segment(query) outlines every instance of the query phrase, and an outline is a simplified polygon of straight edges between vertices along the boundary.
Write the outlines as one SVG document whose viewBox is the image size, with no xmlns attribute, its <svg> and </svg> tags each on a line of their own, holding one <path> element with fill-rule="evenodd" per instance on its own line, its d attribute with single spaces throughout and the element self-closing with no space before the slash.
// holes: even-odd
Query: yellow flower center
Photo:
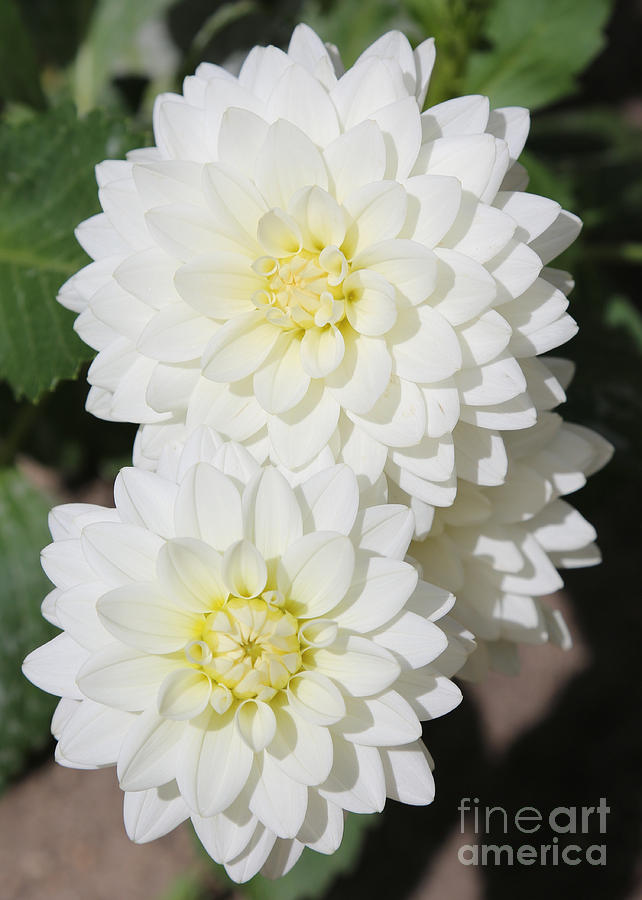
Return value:
<svg viewBox="0 0 642 900">
<path fill-rule="evenodd" d="M 284 329 L 306 329 L 314 327 L 321 328 L 327 325 L 335 325 L 345 318 L 345 300 L 343 283 L 350 270 L 349 264 L 341 250 L 333 246 L 324 247 L 318 255 L 304 249 L 284 258 L 265 256 L 259 257 L 253 264 L 254 271 L 265 278 L 265 288 L 255 292 L 252 299 L 256 307 L 264 311 L 268 321 Z"/>
<path fill-rule="evenodd" d="M 256 699 L 268 701 L 279 691 L 287 687 L 290 677 L 303 667 L 298 633 L 299 623 L 293 615 L 275 605 L 275 592 L 266 592 L 260 597 L 248 599 L 231 596 L 222 608 L 209 614 L 205 619 L 200 640 L 191 641 L 185 648 L 185 655 L 192 665 L 199 668 L 211 678 L 213 683 L 212 703 L 216 707 L 228 707 L 233 699 Z"/>
</svg>

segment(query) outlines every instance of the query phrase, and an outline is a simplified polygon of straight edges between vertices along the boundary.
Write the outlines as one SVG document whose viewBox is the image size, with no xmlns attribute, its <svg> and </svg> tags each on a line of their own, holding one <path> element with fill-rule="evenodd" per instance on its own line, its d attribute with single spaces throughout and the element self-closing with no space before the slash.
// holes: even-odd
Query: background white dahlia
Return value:
<svg viewBox="0 0 642 900">
<path fill-rule="evenodd" d="M 348 72 L 311 29 L 302 25 L 295 30 L 287 54 L 273 47 L 252 49 L 236 77 L 208 63 L 184 81 L 184 95 L 161 94 L 154 109 L 155 147 L 130 152 L 127 161 L 107 161 L 96 167 L 103 213 L 79 225 L 77 238 L 95 261 L 65 283 L 59 301 L 79 313 L 75 329 L 99 353 L 89 372 L 89 409 L 102 418 L 140 423 L 156 444 L 204 423 L 249 447 L 260 463 L 267 459 L 295 470 L 309 465 L 328 444 L 336 461 L 351 465 L 365 488 L 385 475 L 419 503 L 446 507 L 454 501 L 458 475 L 483 486 L 501 484 L 507 471 L 502 432 L 534 425 L 538 395 L 559 390 L 555 376 L 534 357 L 572 337 L 576 325 L 566 313 L 565 276 L 543 267 L 575 238 L 580 222 L 549 199 L 524 193 L 527 178 L 517 162 L 530 125 L 526 109 L 491 109 L 485 96 L 460 97 L 421 112 L 434 59 L 432 40 L 412 51 L 404 35 L 392 31 L 371 45 Z"/>
<path fill-rule="evenodd" d="M 612 453 L 611 445 L 591 429 L 565 422 L 556 413 L 542 412 L 535 427 L 504 435 L 509 461 L 504 485 L 481 488 L 460 480 L 455 502 L 449 509 L 437 509 L 427 536 L 412 543 L 410 551 L 433 581 L 456 594 L 455 616 L 475 636 L 476 648 L 458 674 L 475 680 L 485 675 L 489 667 L 513 674 L 519 667 L 517 648 L 518 643 L 539 644 L 549 641 L 567 649 L 572 641 L 561 612 L 539 599 L 564 586 L 557 569 L 590 566 L 601 562 L 593 526 L 561 497 L 582 488 L 587 478 L 607 463 Z"/>
<path fill-rule="evenodd" d="M 87 769 L 116 765 L 123 791 L 126 832 L 138 843 L 154 839 L 190 817 L 205 848 L 239 882 L 260 871 L 276 877 L 294 865 L 304 846 L 331 854 L 341 842 L 345 809 L 361 814 L 382 810 L 387 796 L 412 804 L 430 804 L 434 791 L 430 758 L 421 740 L 421 720 L 440 716 L 458 704 L 461 692 L 441 672 L 459 666 L 469 642 L 464 632 L 450 641 L 439 625 L 455 599 L 446 591 L 419 580 L 416 567 L 403 560 L 413 532 L 413 513 L 401 506 L 360 507 L 356 477 L 345 465 L 323 470 L 293 489 L 274 467 L 261 468 L 242 446 L 222 442 L 210 430 L 196 431 L 179 456 L 166 455 L 159 474 L 125 468 L 115 481 L 115 509 L 76 503 L 55 508 L 49 518 L 54 542 L 42 551 L 43 568 L 56 586 L 43 603 L 43 614 L 63 632 L 27 657 L 23 671 L 38 686 L 61 697 L 52 724 L 60 764 Z"/>
</svg>

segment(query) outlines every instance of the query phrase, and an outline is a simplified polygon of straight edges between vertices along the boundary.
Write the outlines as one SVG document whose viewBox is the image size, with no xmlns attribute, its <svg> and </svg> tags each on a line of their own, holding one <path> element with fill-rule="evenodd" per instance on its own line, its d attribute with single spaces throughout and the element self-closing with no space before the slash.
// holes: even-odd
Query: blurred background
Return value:
<svg viewBox="0 0 642 900">
<path fill-rule="evenodd" d="M 430 900 L 642 898 L 640 843 L 642 793 L 641 658 L 642 316 L 640 311 L 642 256 L 642 2 L 636 0 L 281 0 L 0 0 L 0 726 L 0 867 L 2 900 L 157 900 L 359 898 Z M 524 650 L 522 673 L 514 678 L 496 675 L 480 686 L 465 687 L 465 701 L 455 712 L 426 726 L 424 736 L 436 760 L 437 800 L 428 808 L 404 808 L 390 801 L 381 817 L 351 817 L 342 849 L 329 859 L 307 851 L 292 873 L 274 884 L 258 878 L 240 890 L 199 850 L 187 827 L 143 848 L 128 843 L 122 824 L 121 799 L 113 770 L 82 772 L 55 767 L 49 723 L 55 701 L 29 685 L 18 672 L 23 655 L 52 635 L 38 608 L 49 586 L 36 561 L 49 538 L 45 519 L 51 504 L 72 499 L 110 504 L 113 477 L 129 460 L 135 428 L 101 422 L 84 413 L 85 372 L 92 353 L 72 332 L 73 315 L 55 304 L 56 288 L 86 261 L 73 236 L 73 226 L 98 210 L 93 164 L 149 143 L 152 100 L 159 91 L 179 89 L 182 78 L 204 59 L 235 69 L 254 43 L 286 45 L 293 26 L 302 20 L 339 46 L 348 65 L 381 32 L 400 27 L 415 44 L 429 35 L 437 39 L 437 62 L 428 97 L 428 106 L 461 93 L 487 93 L 493 105 L 524 105 L 533 111 L 532 133 L 522 159 L 531 174 L 530 191 L 553 197 L 585 220 L 583 235 L 559 263 L 577 277 L 570 310 L 580 324 L 580 333 L 563 352 L 578 364 L 563 415 L 600 431 L 617 447 L 614 459 L 573 501 L 598 530 L 605 563 L 596 569 L 568 573 L 563 599 L 577 644 L 568 654 L 549 647 Z M 520 807 L 595 806 L 604 796 L 610 809 L 606 834 L 599 834 L 597 817 L 578 845 L 606 844 L 607 865 L 463 866 L 457 849 L 475 840 L 471 819 L 462 835 L 458 805 L 463 796 L 515 813 Z M 485 842 L 523 844 L 528 837 L 499 828 Z M 553 834 L 542 829 L 532 843 L 551 843 Z"/>
</svg>

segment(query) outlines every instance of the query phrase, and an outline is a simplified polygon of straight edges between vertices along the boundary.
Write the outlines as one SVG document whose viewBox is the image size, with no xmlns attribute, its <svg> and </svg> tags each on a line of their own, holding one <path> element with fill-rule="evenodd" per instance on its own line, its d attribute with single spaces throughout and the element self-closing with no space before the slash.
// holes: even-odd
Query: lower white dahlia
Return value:
<svg viewBox="0 0 642 900">
<path fill-rule="evenodd" d="M 479 679 L 491 667 L 508 673 L 518 670 L 517 644 L 552 642 L 566 649 L 572 643 L 560 610 L 554 610 L 540 599 L 564 586 L 557 569 L 596 565 L 600 560 L 593 526 L 560 497 L 582 488 L 587 478 L 607 463 L 612 453 L 611 445 L 591 429 L 564 422 L 558 414 L 544 411 L 534 427 L 504 435 L 509 459 L 505 484 L 481 489 L 468 482 L 459 481 L 456 501 L 448 510 L 435 509 L 432 525 L 423 540 L 414 540 L 410 551 L 433 581 L 456 594 L 455 616 L 475 636 L 476 648 L 459 673 L 461 677 Z"/>
<path fill-rule="evenodd" d="M 326 855 L 341 843 L 345 809 L 361 814 L 382 810 L 387 796 L 412 804 L 431 803 L 434 788 L 429 756 L 421 740 L 421 721 L 441 715 L 458 704 L 461 692 L 443 674 L 437 659 L 456 669 L 467 652 L 467 634 L 449 640 L 439 624 L 452 605 L 453 596 L 418 579 L 417 569 L 403 559 L 413 532 L 413 513 L 393 504 L 360 509 L 356 476 L 344 465 L 322 470 L 294 488 L 272 466 L 261 469 L 242 446 L 223 443 L 205 428 L 195 433 L 180 454 L 165 458 L 157 474 L 133 468 L 122 470 L 115 484 L 116 509 L 74 503 L 53 509 L 50 522 L 54 542 L 42 551 L 43 568 L 56 586 L 43 603 L 43 612 L 63 633 L 27 656 L 23 671 L 34 684 L 61 697 L 52 724 L 60 764 L 83 769 L 117 765 L 127 832 L 137 842 L 151 841 L 190 817 L 204 848 L 239 882 L 260 871 L 275 877 L 290 869 L 306 845 Z"/>
<path fill-rule="evenodd" d="M 257 457 L 295 470 L 306 466 L 330 443 L 337 461 L 351 465 L 364 485 L 385 476 L 421 502 L 448 507 L 455 497 L 457 476 L 498 485 L 506 471 L 477 464 L 489 455 L 505 460 L 501 432 L 533 425 L 545 374 L 534 357 L 568 340 L 575 332 L 558 272 L 544 267 L 577 236 L 580 221 L 549 199 L 525 193 L 526 179 L 517 160 L 528 134 L 529 112 L 515 108 L 492 110 L 483 96 L 459 97 L 421 112 L 435 54 L 431 39 L 414 50 L 398 31 L 382 36 L 345 73 L 337 56 L 306 26 L 296 28 L 287 53 L 273 47 L 254 47 L 236 76 L 206 63 L 184 82 L 184 94 L 161 94 L 154 109 L 155 146 L 131 152 L 126 161 L 107 161 L 96 167 L 103 213 L 79 225 L 77 238 L 94 260 L 61 288 L 60 302 L 79 313 L 75 330 L 99 353 L 89 371 L 88 409 L 102 418 L 140 423 L 162 441 L 180 428 L 208 424 L 227 437 L 253 447 Z"/>
</svg>

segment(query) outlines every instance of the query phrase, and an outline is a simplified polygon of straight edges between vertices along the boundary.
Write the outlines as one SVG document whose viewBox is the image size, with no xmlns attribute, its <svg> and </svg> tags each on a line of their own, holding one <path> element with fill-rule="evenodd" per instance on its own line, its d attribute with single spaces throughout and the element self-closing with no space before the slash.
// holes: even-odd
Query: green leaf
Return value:
<svg viewBox="0 0 642 900">
<path fill-rule="evenodd" d="M 642 354 L 642 316 L 629 298 L 618 295 L 611 298 L 606 306 L 605 315 L 605 320 L 607 325 L 612 328 L 622 328 L 628 333 L 638 351 Z"/>
<path fill-rule="evenodd" d="M 92 357 L 92 350 L 83 344 L 72 329 L 74 315 L 55 302 L 57 291 L 63 281 L 88 261 L 74 237 L 73 229 L 82 220 L 98 211 L 97 192 L 93 170 L 95 164 L 106 157 L 120 157 L 128 149 L 145 139 L 122 121 L 115 121 L 97 112 L 79 121 L 71 107 L 61 107 L 14 125 L 5 123 L 0 130 L 0 285 L 0 377 L 8 380 L 16 396 L 35 400 L 59 380 L 75 376 L 82 361 Z"/>
<path fill-rule="evenodd" d="M 73 89 L 74 99 L 80 113 L 84 114 L 95 107 L 105 86 L 114 70 L 114 65 L 131 51 L 141 27 L 148 21 L 163 14 L 177 0 L 99 0 L 95 8 L 86 38 L 78 51 L 73 72 Z"/>
<path fill-rule="evenodd" d="M 46 104 L 39 78 L 37 62 L 31 37 L 22 20 L 18 9 L 13 0 L 1 0 L 0 5 L 0 68 L 0 99 L 5 102 L 9 101 L 23 103 L 38 108 L 43 108 Z"/>
<path fill-rule="evenodd" d="M 242 895 L 250 900 L 314 900 L 324 896 L 338 877 L 352 872 L 358 864 L 361 848 L 368 830 L 381 820 L 377 814 L 367 815 L 349 814 L 346 818 L 342 843 L 337 851 L 331 855 L 324 855 L 306 848 L 300 859 L 289 873 L 275 881 L 269 880 L 259 874 L 242 886 Z M 223 881 L 238 890 L 238 886 L 228 878 L 223 867 L 216 866 L 217 880 Z"/>
<path fill-rule="evenodd" d="M 465 81 L 466 92 L 487 94 L 495 106 L 522 105 L 534 109 L 551 103 L 571 93 L 575 87 L 575 79 L 604 45 L 603 29 L 613 5 L 609 0 L 551 0 L 496 0 L 485 22 L 485 36 L 491 44 L 490 50 L 473 54 L 470 58 Z"/>
<path fill-rule="evenodd" d="M 50 540 L 47 525 L 47 515 L 51 503 L 31 485 L 20 472 L 14 469 L 0 470 L 0 584 L 0 721 L 2 725 L 2 738 L 0 742 L 0 789 L 22 769 L 26 757 L 42 749 L 50 739 L 49 723 L 56 699 L 29 684 L 21 672 L 21 662 L 28 652 L 52 638 L 55 630 L 40 615 L 40 602 L 51 587 L 39 564 L 39 552 Z"/>
</svg>

